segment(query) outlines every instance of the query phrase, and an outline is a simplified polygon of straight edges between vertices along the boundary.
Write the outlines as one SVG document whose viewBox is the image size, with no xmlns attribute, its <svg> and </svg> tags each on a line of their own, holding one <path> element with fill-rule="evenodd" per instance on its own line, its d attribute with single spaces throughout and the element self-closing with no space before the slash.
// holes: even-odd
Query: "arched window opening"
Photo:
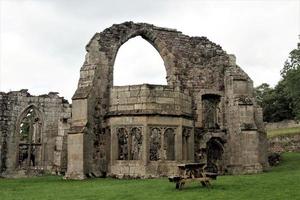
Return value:
<svg viewBox="0 0 300 200">
<path fill-rule="evenodd" d="M 150 161 L 156 161 L 161 159 L 160 148 L 161 150 L 161 129 L 159 128 L 151 128 L 150 133 L 150 153 L 149 157 Z"/>
<path fill-rule="evenodd" d="M 19 155 L 18 164 L 19 168 L 24 169 L 28 169 L 33 167 L 36 168 L 40 166 L 42 166 L 42 136 L 41 132 L 42 128 L 42 122 L 38 114 L 36 109 L 32 107 L 32 108 L 27 109 L 24 116 L 21 120 L 19 127 L 19 142 L 18 151 Z"/>
<path fill-rule="evenodd" d="M 131 139 L 130 158 L 132 160 L 141 160 L 142 158 L 142 133 L 141 128 L 140 128 L 135 127 L 131 129 L 131 135 L 130 133 L 131 138 L 129 139 Z"/>
<path fill-rule="evenodd" d="M 127 127 L 123 128 L 117 128 L 118 144 L 118 160 L 141 160 L 142 158 L 142 130 L 140 127 L 136 127 L 130 128 Z"/>
<path fill-rule="evenodd" d="M 151 84 L 167 85 L 166 76 L 166 71 L 163 60 L 157 50 L 148 42 L 139 36 L 134 38 L 133 38 L 121 46 L 116 57 L 114 67 L 114 71 L 113 84 L 116 86 L 133 85 L 146 83 Z"/>
</svg>

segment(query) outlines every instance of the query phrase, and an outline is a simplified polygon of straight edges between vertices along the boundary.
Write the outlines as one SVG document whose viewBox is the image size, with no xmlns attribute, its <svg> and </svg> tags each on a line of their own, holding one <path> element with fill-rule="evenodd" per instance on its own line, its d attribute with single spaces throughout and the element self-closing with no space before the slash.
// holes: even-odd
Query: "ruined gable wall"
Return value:
<svg viewBox="0 0 300 200">
<path fill-rule="evenodd" d="M 18 164 L 17 162 L 18 150 L 18 135 L 17 131 L 21 121 L 20 117 L 30 106 L 34 106 L 41 114 L 43 127 L 42 128 L 42 132 L 44 151 L 44 159 L 43 168 L 47 170 L 54 170 L 55 151 L 57 154 L 57 147 L 59 147 L 60 139 L 58 139 L 58 124 L 59 120 L 64 118 L 67 119 L 71 117 L 71 105 L 64 99 L 55 93 L 51 92 L 47 95 L 34 96 L 28 93 L 27 90 L 22 90 L 5 93 L 0 92 L 0 120 L 1 142 L 1 165 L 2 173 L 14 173 Z"/>
</svg>

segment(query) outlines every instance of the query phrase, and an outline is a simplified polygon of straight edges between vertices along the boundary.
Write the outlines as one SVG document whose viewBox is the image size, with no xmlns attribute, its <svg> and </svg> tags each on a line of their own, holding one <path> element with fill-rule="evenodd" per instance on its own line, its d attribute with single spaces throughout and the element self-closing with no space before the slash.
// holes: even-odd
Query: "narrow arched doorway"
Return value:
<svg viewBox="0 0 300 200">
<path fill-rule="evenodd" d="M 224 143 L 222 139 L 217 137 L 212 137 L 207 143 L 207 165 L 206 170 L 210 172 L 216 173 L 220 173 L 223 171 L 222 166 L 223 157 L 224 149 L 223 143 Z"/>
</svg>

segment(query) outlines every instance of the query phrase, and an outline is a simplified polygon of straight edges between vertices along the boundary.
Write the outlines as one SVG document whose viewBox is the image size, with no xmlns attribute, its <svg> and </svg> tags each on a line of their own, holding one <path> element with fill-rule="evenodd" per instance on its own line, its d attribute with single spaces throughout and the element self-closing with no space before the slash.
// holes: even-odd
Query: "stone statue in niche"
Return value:
<svg viewBox="0 0 300 200">
<path fill-rule="evenodd" d="M 141 159 L 141 155 L 142 139 L 142 133 L 141 128 L 139 128 L 135 127 L 131 129 L 131 159 L 134 160 L 139 160 Z"/>
<path fill-rule="evenodd" d="M 203 122 L 204 128 L 211 129 L 219 129 L 220 127 L 218 123 L 218 113 L 219 109 L 218 106 L 220 101 L 220 97 L 217 95 L 211 95 L 207 94 L 209 95 L 203 95 Z"/>
<path fill-rule="evenodd" d="M 175 160 L 175 130 L 172 128 L 168 128 L 165 130 L 164 137 L 164 142 L 165 158 L 167 160 Z"/>
<path fill-rule="evenodd" d="M 161 141 L 161 130 L 158 128 L 153 128 L 151 129 L 150 138 L 150 160 L 152 161 L 156 161 L 161 159 L 160 157 Z"/>
<path fill-rule="evenodd" d="M 118 159 L 121 160 L 128 160 L 128 133 L 126 129 L 124 128 L 119 128 L 118 130 L 117 128 L 118 142 L 118 148 L 119 146 L 118 151 L 119 149 L 118 155 Z"/>
</svg>

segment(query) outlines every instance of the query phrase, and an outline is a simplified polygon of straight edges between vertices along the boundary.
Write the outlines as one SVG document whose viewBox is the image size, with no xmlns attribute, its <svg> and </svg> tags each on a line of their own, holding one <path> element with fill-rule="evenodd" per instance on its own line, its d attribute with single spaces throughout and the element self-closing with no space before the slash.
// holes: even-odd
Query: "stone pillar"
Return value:
<svg viewBox="0 0 300 200">
<path fill-rule="evenodd" d="M 118 147 L 119 149 L 118 142 L 118 137 L 116 132 L 116 128 L 114 127 L 112 127 L 111 130 L 111 156 L 110 154 L 111 158 L 111 165 L 114 165 L 115 164 L 117 159 L 118 159 L 118 150 L 119 152 Z"/>
<path fill-rule="evenodd" d="M 142 156 L 142 160 L 144 164 L 144 166 L 148 166 L 147 165 L 149 161 L 149 148 L 150 150 L 149 137 L 150 133 L 149 128 L 147 124 L 144 124 L 143 131 L 143 140 L 142 151 L 143 155 Z"/>
<path fill-rule="evenodd" d="M 68 167 L 67 171 L 66 178 L 71 179 L 84 179 L 86 174 L 85 169 L 85 152 L 87 152 L 85 148 L 88 148 L 84 145 L 85 143 L 85 138 L 88 131 L 87 129 L 88 113 L 88 99 L 73 99 L 72 118 L 72 125 L 68 134 Z"/>
<path fill-rule="evenodd" d="M 164 139 L 165 135 L 165 129 L 161 129 L 161 141 L 160 156 L 160 160 L 164 161 L 165 159 L 166 161 L 166 156 L 165 143 Z"/>
<path fill-rule="evenodd" d="M 183 144 L 182 137 L 182 130 L 183 132 L 182 124 L 175 129 L 175 160 L 179 162 L 181 162 L 183 159 L 182 150 L 183 152 L 182 147 L 182 142 Z"/>
<path fill-rule="evenodd" d="M 188 143 L 187 141 L 188 149 L 188 160 L 191 160 L 193 163 L 195 159 L 194 156 L 194 144 L 195 146 L 194 141 L 194 128 L 192 128 L 191 131 L 191 133 L 189 137 L 188 138 Z"/>
<path fill-rule="evenodd" d="M 66 176 L 66 178 L 71 179 L 82 179 L 86 178 L 84 172 L 84 141 L 83 143 L 84 137 L 84 133 L 69 133 L 68 136 L 68 168 Z"/>
</svg>

